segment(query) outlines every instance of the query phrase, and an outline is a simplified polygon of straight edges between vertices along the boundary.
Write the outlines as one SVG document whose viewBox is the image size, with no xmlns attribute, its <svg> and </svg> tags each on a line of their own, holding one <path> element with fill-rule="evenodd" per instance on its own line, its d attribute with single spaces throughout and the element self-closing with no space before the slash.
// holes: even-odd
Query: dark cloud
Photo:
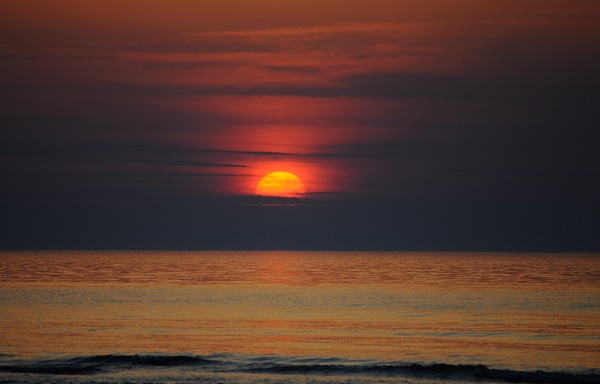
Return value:
<svg viewBox="0 0 600 384">
<path fill-rule="evenodd" d="M 106 151 L 116 153 L 124 153 L 141 152 L 159 154 L 228 154 L 254 156 L 279 157 L 320 158 L 374 158 L 395 157 L 399 155 L 392 153 L 388 154 L 384 153 L 356 153 L 339 151 L 323 152 L 298 153 L 265 151 L 252 151 L 219 149 L 212 149 L 185 147 L 178 147 L 156 146 L 128 144 L 90 144 L 76 147 L 82 149 L 91 148 L 102 151 Z M 207 166 L 234 167 L 244 167 L 243 165 L 231 164 L 205 163 L 197 163 Z M 192 161 L 189 165 L 195 165 Z M 187 164 L 177 164 L 181 166 Z"/>
<path fill-rule="evenodd" d="M 247 64 L 249 62 L 241 61 L 237 62 L 233 61 L 210 61 L 202 60 L 204 61 L 196 60 L 197 61 L 191 60 L 193 61 L 140 61 L 138 64 L 140 67 L 152 69 L 171 69 L 175 70 L 182 69 L 198 69 L 216 67 L 233 67 Z"/>
<path fill-rule="evenodd" d="M 320 68 L 316 67 L 304 66 L 300 66 L 278 65 L 266 65 L 258 67 L 264 70 L 272 72 L 287 72 L 299 74 L 316 74 L 322 72 Z"/>
<path fill-rule="evenodd" d="M 169 97 L 224 95 L 237 96 L 293 96 L 319 98 L 333 98 L 337 97 L 428 100 L 435 99 L 462 100 L 472 102 L 497 102 L 505 104 L 517 104 L 523 102 L 557 102 L 580 103 L 598 102 L 597 89 L 600 85 L 600 78 L 592 71 L 581 72 L 577 67 L 564 69 L 566 73 L 550 73 L 542 76 L 537 72 L 502 75 L 469 75 L 459 76 L 386 72 L 372 72 L 352 74 L 338 79 L 336 84 L 327 86 L 283 84 L 277 85 L 241 85 L 237 86 L 213 85 L 161 85 L 108 83 L 93 86 L 96 97 L 118 94 L 122 98 L 128 98 L 152 95 L 161 95 Z M 308 74 L 318 73 L 318 69 L 286 67 L 261 67 L 270 71 L 289 72 Z M 67 85 L 62 92 L 69 90 Z"/>
<path fill-rule="evenodd" d="M 439 99 L 464 100 L 475 102 L 499 102 L 506 103 L 537 102 L 585 102 L 591 100 L 598 100 L 599 95 L 595 91 L 600 84 L 600 80 L 590 73 L 586 75 L 566 75 L 542 77 L 535 73 L 521 73 L 510 77 L 492 76 L 455 77 L 430 75 L 418 75 L 399 73 L 365 73 L 352 75 L 345 79 L 348 94 L 358 97 L 376 97 L 396 99 Z"/>
<path fill-rule="evenodd" d="M 101 143 L 79 144 L 53 145 L 10 143 L 0 143 L 4 157 L 12 156 L 17 158 L 54 160 L 103 161 L 110 161 L 124 163 L 133 163 L 159 165 L 189 167 L 244 168 L 248 165 L 173 159 L 169 157 L 191 154 L 214 153 L 215 151 L 174 147 L 168 147 L 128 144 L 115 144 Z"/>
<path fill-rule="evenodd" d="M 139 163 L 162 165 L 172 165 L 176 166 L 197 167 L 215 167 L 222 168 L 220 167 L 229 168 L 247 168 L 247 165 L 233 164 L 215 163 L 194 161 L 176 160 L 143 160 Z M 136 162 L 134 159 L 132 162 Z"/>
<path fill-rule="evenodd" d="M 111 175 L 122 176 L 145 177 L 161 178 L 176 177 L 202 177 L 200 178 L 209 177 L 248 177 L 253 175 L 238 174 L 226 173 L 208 173 L 186 172 L 112 172 Z"/>
</svg>

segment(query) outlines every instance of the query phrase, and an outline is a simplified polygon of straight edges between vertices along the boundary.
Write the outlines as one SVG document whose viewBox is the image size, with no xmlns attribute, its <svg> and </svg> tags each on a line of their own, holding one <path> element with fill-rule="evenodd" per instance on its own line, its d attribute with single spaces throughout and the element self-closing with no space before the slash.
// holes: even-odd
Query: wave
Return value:
<svg viewBox="0 0 600 384">
<path fill-rule="evenodd" d="M 225 355 L 197 356 L 191 355 L 150 355 L 99 355 L 47 360 L 12 360 L 0 362 L 0 372 L 57 375 L 91 375 L 118 370 L 141 369 L 145 367 L 166 367 L 191 369 L 209 372 L 228 372 L 274 374 L 339 375 L 359 375 L 440 379 L 484 382 L 488 381 L 514 383 L 557 383 L 588 384 L 600 382 L 600 374 L 595 372 L 585 373 L 541 371 L 520 371 L 490 368 L 483 365 L 469 365 L 406 363 L 384 363 L 353 361 L 334 358 L 286 358 L 274 356 L 264 356 L 256 357 Z"/>
<path fill-rule="evenodd" d="M 584 374 L 561 372 L 533 371 L 519 371 L 494 369 L 481 365 L 421 364 L 400 364 L 398 365 L 369 365 L 365 366 L 345 365 L 276 365 L 267 367 L 252 368 L 247 371 L 261 373 L 294 374 L 329 374 L 350 375 L 361 374 L 395 376 L 408 376 L 418 378 L 459 380 L 468 381 L 495 381 L 515 383 L 600 383 L 600 374 Z"/>
<path fill-rule="evenodd" d="M 0 365 L 0 372 L 25 373 L 53 374 L 62 375 L 93 374 L 117 369 L 121 370 L 144 366 L 171 367 L 200 366 L 210 364 L 218 364 L 220 363 L 203 357 L 187 355 L 139 355 L 100 355 L 36 361 L 16 361 L 11 364 L 6 364 Z"/>
<path fill-rule="evenodd" d="M 71 363 L 87 365 L 93 364 L 106 365 L 127 365 L 150 366 L 193 366 L 207 364 L 214 364 L 219 363 L 219 361 L 198 356 L 184 355 L 134 355 L 101 355 L 86 357 L 79 357 L 66 360 Z"/>
</svg>

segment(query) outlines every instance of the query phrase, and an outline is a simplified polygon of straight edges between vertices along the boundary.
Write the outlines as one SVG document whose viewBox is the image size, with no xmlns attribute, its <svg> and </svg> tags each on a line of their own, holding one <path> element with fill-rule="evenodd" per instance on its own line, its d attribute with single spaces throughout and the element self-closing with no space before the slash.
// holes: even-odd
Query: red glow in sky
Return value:
<svg viewBox="0 0 600 384">
<path fill-rule="evenodd" d="M 598 109 L 600 25 L 600 5 L 597 1 L 415 0 L 224 0 L 220 1 L 6 0 L 0 2 L 0 54 L 1 176 L 5 186 L 4 199 L 10 207 L 30 206 L 31 199 L 51 208 L 57 200 L 111 206 L 142 196 L 155 199 L 189 197 L 194 199 L 254 196 L 256 185 L 266 173 L 285 170 L 299 176 L 308 190 L 305 200 L 338 201 L 381 199 L 458 207 L 466 201 L 487 204 L 580 204 L 586 208 L 598 195 L 597 143 Z"/>
</svg>

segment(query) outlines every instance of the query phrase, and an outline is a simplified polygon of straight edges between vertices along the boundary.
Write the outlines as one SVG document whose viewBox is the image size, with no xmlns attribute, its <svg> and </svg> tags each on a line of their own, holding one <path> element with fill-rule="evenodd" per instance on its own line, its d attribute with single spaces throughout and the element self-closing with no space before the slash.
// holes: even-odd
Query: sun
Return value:
<svg viewBox="0 0 600 384">
<path fill-rule="evenodd" d="M 277 172 L 273 172 L 268 174 L 261 179 L 256 188 L 256 194 L 264 196 L 293 197 L 300 197 L 297 195 L 305 193 L 305 187 L 301 180 L 295 175 L 289 172 L 279 171 Z"/>
</svg>

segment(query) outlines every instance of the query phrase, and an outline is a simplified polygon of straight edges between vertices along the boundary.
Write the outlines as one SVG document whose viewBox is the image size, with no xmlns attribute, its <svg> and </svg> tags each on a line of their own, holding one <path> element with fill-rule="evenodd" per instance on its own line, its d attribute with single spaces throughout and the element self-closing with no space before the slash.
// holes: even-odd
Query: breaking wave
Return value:
<svg viewBox="0 0 600 384">
<path fill-rule="evenodd" d="M 588 384 L 600 382 L 600 373 L 593 372 L 585 373 L 538 371 L 519 371 L 491 368 L 481 365 L 426 364 L 416 363 L 381 363 L 353 361 L 334 358 L 287 358 L 272 356 L 249 357 L 245 356 L 223 355 L 198 356 L 190 355 L 166 355 L 150 354 L 148 355 L 102 355 L 43 360 L 16 360 L 0 358 L 0 372 L 55 375 L 92 375 L 102 373 L 158 367 L 168 367 L 206 372 L 220 372 L 280 374 L 333 375 L 358 375 L 458 380 L 467 381 L 487 381 L 517 383 L 557 383 Z"/>
</svg>

